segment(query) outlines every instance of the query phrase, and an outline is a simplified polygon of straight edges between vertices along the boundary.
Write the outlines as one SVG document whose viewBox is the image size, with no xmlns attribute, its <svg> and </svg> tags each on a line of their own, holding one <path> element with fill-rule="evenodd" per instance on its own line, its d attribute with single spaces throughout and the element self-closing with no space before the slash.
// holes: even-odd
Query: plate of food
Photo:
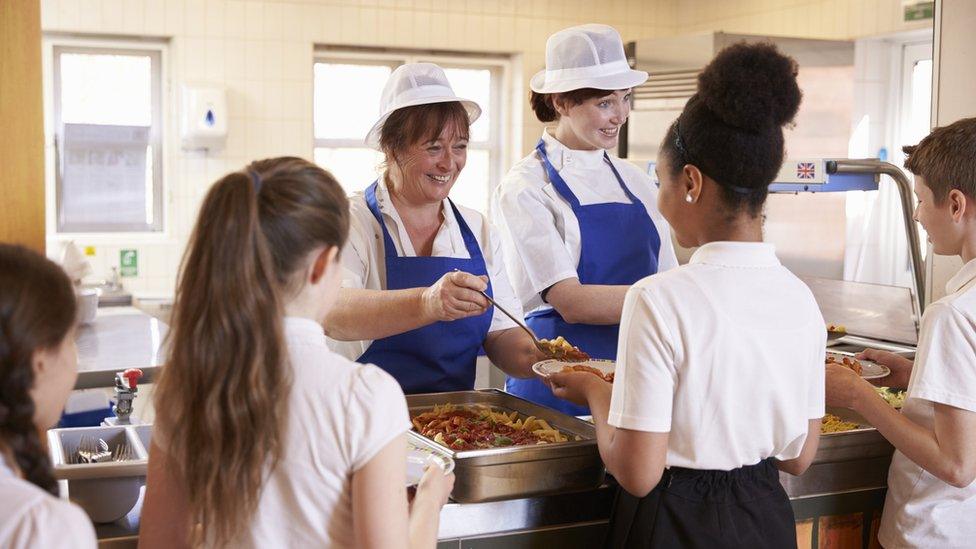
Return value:
<svg viewBox="0 0 976 549">
<path fill-rule="evenodd" d="M 428 466 L 438 466 L 443 470 L 445 475 L 453 472 L 455 464 L 453 459 L 417 444 L 412 440 L 408 438 L 408 443 L 406 479 L 407 486 L 416 486 L 420 481 L 425 471 Z"/>
<path fill-rule="evenodd" d="M 600 377 L 606 381 L 612 383 L 614 379 L 615 361 L 599 359 L 591 359 L 580 362 L 554 359 L 550 359 L 535 363 L 532 368 L 535 373 L 540 376 L 546 378 L 555 373 L 561 373 L 574 371 L 591 373 Z"/>
<path fill-rule="evenodd" d="M 591 358 L 588 354 L 571 344 L 563 337 L 563 336 L 559 336 L 553 340 L 543 339 L 538 340 L 540 348 L 546 355 L 553 359 L 574 362 L 586 361 Z"/>
<path fill-rule="evenodd" d="M 887 367 L 868 360 L 856 359 L 853 354 L 843 353 L 828 351 L 826 354 L 825 364 L 836 364 L 847 367 L 865 379 L 873 379 L 882 378 L 890 374 L 890 369 Z"/>
<path fill-rule="evenodd" d="M 839 339 L 847 335 L 846 327 L 842 325 L 832 324 L 827 324 L 827 347 L 832 346 L 840 343 Z"/>
</svg>

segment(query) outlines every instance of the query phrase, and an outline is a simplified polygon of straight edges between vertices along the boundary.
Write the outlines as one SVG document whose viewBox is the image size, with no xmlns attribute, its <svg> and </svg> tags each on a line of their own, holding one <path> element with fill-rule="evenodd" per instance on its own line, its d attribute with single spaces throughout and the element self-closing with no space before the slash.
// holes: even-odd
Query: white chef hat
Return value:
<svg viewBox="0 0 976 549">
<path fill-rule="evenodd" d="M 548 38 L 546 46 L 546 68 L 533 76 L 530 82 L 530 88 L 537 93 L 559 93 L 585 88 L 592 88 L 604 90 L 615 90 L 631 88 L 644 83 L 649 75 L 645 72 L 631 69 L 624 52 L 622 40 L 619 34 L 613 27 L 597 24 L 589 24 L 567 28 L 557 32 Z"/>
<path fill-rule="evenodd" d="M 378 149 L 382 129 L 386 121 L 393 112 L 404 107 L 447 102 L 460 102 L 467 112 L 469 123 L 473 123 L 481 115 L 481 109 L 476 102 L 456 96 L 443 70 L 438 65 L 431 63 L 409 63 L 397 67 L 390 76 L 383 90 L 380 105 L 381 114 L 366 136 L 365 144 Z"/>
</svg>

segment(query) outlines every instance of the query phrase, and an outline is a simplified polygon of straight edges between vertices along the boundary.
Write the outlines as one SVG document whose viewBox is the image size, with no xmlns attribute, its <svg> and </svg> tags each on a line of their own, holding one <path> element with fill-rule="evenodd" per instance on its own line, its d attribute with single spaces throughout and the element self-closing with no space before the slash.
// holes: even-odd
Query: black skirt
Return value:
<svg viewBox="0 0 976 549">
<path fill-rule="evenodd" d="M 644 498 L 636 498 L 620 488 L 612 510 L 606 547 L 611 549 L 664 548 L 696 548 L 709 549 L 722 548 L 777 549 L 797 547 L 794 515 L 788 497 L 779 481 L 779 475 L 771 460 L 766 459 L 757 464 L 728 471 L 686 469 L 677 467 L 666 469 L 659 484 Z"/>
</svg>

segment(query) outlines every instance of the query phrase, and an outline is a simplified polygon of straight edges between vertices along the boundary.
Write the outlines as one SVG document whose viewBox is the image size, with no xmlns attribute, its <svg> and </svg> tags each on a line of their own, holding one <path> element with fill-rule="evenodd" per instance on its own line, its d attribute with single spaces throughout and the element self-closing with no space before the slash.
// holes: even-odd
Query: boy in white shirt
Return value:
<svg viewBox="0 0 976 549">
<path fill-rule="evenodd" d="M 915 363 L 887 352 L 867 350 L 861 356 L 888 366 L 893 373 L 879 383 L 909 388 L 902 414 L 895 411 L 876 395 L 872 386 L 844 367 L 828 366 L 826 389 L 827 404 L 855 409 L 897 448 L 889 470 L 887 497 L 878 538 L 886 548 L 919 547 L 971 547 L 976 539 L 976 443 L 976 290 L 976 177 L 976 118 L 968 118 L 934 130 L 916 146 L 905 147 L 907 168 L 915 175 L 915 192 L 919 201 L 914 217 L 926 230 L 936 255 L 959 255 L 966 264 L 947 284 L 947 295 L 927 307 L 923 316 Z"/>
</svg>

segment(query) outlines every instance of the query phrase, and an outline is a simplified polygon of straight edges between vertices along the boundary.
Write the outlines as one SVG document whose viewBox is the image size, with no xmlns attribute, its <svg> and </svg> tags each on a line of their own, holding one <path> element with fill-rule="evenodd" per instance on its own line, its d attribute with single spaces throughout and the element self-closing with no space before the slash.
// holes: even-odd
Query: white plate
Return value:
<svg viewBox="0 0 976 549">
<path fill-rule="evenodd" d="M 544 378 L 548 377 L 554 373 L 559 373 L 565 366 L 581 365 L 585 365 L 599 370 L 605 374 L 613 373 L 615 369 L 615 361 L 600 359 L 591 359 L 584 361 L 564 361 L 556 359 L 549 359 L 535 363 L 531 369 L 538 375 Z"/>
<path fill-rule="evenodd" d="M 438 454 L 426 448 L 417 445 L 408 439 L 406 486 L 414 486 L 419 483 L 427 466 L 432 465 L 440 466 L 445 475 L 453 472 L 455 464 L 453 459 L 447 456 Z"/>
<path fill-rule="evenodd" d="M 884 377 L 890 374 L 890 369 L 887 367 L 868 360 L 860 359 L 855 359 L 854 355 L 850 353 L 844 353 L 827 351 L 826 355 L 829 357 L 833 356 L 836 360 L 841 361 L 845 358 L 849 358 L 858 360 L 862 367 L 861 377 L 865 379 L 875 379 Z"/>
</svg>

